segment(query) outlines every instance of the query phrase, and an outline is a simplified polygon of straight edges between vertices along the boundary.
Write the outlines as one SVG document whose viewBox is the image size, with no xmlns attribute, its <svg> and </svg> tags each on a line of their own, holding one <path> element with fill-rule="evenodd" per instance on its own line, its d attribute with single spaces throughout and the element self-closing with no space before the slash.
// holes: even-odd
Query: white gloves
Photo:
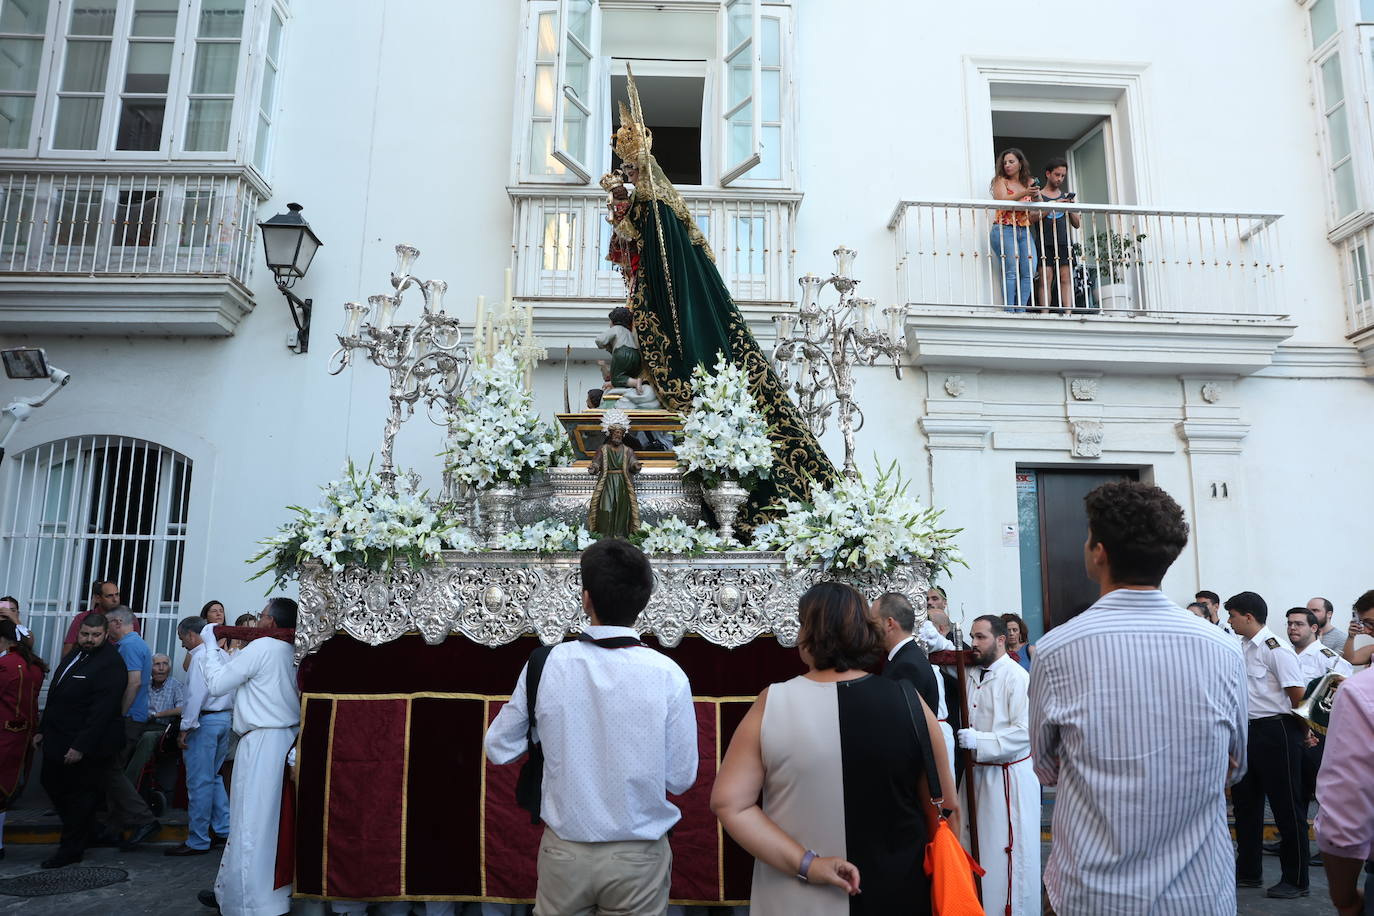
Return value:
<svg viewBox="0 0 1374 916">
<path fill-rule="evenodd" d="M 955 648 L 952 642 L 946 637 L 939 633 L 938 629 L 927 618 L 920 627 L 917 634 L 917 640 L 927 652 L 950 650 Z"/>
<path fill-rule="evenodd" d="M 979 734 L 975 729 L 965 728 L 958 731 L 956 737 L 957 744 L 960 748 L 972 750 L 976 748 Z"/>
</svg>

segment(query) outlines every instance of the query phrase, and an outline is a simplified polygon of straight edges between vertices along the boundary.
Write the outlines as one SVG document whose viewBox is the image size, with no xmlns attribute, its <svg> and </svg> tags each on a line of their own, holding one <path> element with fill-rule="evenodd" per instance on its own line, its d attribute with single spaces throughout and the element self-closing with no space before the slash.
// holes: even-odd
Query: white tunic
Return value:
<svg viewBox="0 0 1374 916">
<path fill-rule="evenodd" d="M 1319 678 L 1330 672 L 1347 677 L 1353 675 L 1353 666 L 1340 655 L 1318 640 L 1314 640 L 1307 647 L 1298 653 L 1299 668 L 1304 679 L 1304 689 L 1311 680 Z"/>
<path fill-rule="evenodd" d="M 965 776 L 974 780 L 979 848 L 974 854 L 986 873 L 982 880 L 982 901 L 988 916 L 1037 916 L 1041 910 L 1040 841 L 1040 788 L 1030 756 L 1028 673 L 1008 656 L 1003 656 L 985 670 L 977 667 L 968 672 L 969 725 L 977 734 L 975 765 Z"/>
<path fill-rule="evenodd" d="M 280 916 L 290 911 L 290 886 L 274 887 L 282 783 L 287 755 L 293 744 L 301 712 L 292 645 L 268 636 L 252 640 L 235 656 L 214 652 L 204 653 L 205 680 L 212 695 L 236 690 L 234 706 L 234 730 L 243 736 L 237 748 L 233 772 L 230 817 L 233 826 L 223 855 L 215 885 L 215 895 L 225 916 Z M 207 625 L 201 633 L 206 645 L 214 645 L 213 625 Z"/>
</svg>

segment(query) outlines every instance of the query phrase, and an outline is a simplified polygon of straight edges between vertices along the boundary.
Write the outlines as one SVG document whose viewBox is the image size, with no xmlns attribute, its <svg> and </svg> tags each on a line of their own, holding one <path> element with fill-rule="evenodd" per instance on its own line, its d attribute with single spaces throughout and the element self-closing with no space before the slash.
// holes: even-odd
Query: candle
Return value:
<svg viewBox="0 0 1374 916">
<path fill-rule="evenodd" d="M 481 295 L 477 296 L 476 318 L 474 328 L 473 337 L 474 343 L 479 345 L 482 340 L 484 315 L 485 309 L 485 297 Z"/>
<path fill-rule="evenodd" d="M 443 313 L 443 296 L 447 289 L 447 283 L 441 280 L 431 280 L 423 282 L 422 287 L 425 301 L 424 306 L 426 313 Z"/>
<path fill-rule="evenodd" d="M 349 338 L 355 336 L 364 315 L 367 311 L 366 307 L 357 302 L 347 302 L 344 306 L 345 311 L 344 322 L 340 333 L 341 337 Z"/>
<path fill-rule="evenodd" d="M 858 308 L 859 314 L 859 318 L 858 323 L 861 330 L 871 330 L 874 326 L 873 322 L 875 305 L 875 300 L 867 298 L 855 298 L 852 303 Z"/>
<path fill-rule="evenodd" d="M 504 302 L 509 303 L 513 302 L 512 287 L 512 271 L 510 267 L 507 267 L 504 272 L 504 291 L 505 295 Z"/>
<path fill-rule="evenodd" d="M 849 278 L 855 256 L 857 252 L 842 245 L 832 253 L 836 259 L 836 276 L 843 278 Z"/>
<path fill-rule="evenodd" d="M 372 324 L 379 331 L 385 331 L 390 325 L 391 319 L 396 307 L 396 300 L 389 296 L 383 295 L 375 295 L 368 298 L 373 310 L 373 317 Z"/>
<path fill-rule="evenodd" d="M 532 342 L 533 336 L 533 306 L 526 306 L 525 339 L 527 343 Z"/>
</svg>

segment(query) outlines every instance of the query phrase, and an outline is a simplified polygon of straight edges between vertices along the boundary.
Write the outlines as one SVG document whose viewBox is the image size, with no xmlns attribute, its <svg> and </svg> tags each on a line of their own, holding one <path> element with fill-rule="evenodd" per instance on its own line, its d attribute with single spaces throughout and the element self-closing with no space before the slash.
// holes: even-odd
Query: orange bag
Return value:
<svg viewBox="0 0 1374 916">
<path fill-rule="evenodd" d="M 907 681 L 900 681 L 918 741 L 923 753 L 930 806 L 927 810 L 928 840 L 924 856 L 924 871 L 930 877 L 932 913 L 936 916 L 985 916 L 974 882 L 974 873 L 982 877 L 984 870 L 962 846 L 949 826 L 941 808 L 943 797 L 924 713 L 918 713 L 919 697 L 913 703 L 914 689 Z"/>
</svg>

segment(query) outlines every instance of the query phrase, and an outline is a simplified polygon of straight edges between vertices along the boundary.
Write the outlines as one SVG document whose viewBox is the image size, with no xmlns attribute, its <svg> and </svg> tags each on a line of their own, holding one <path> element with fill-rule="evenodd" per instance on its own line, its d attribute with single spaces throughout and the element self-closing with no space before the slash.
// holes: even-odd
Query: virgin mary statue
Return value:
<svg viewBox="0 0 1374 916">
<path fill-rule="evenodd" d="M 744 529 L 758 522 L 763 508 L 780 499 L 808 500 L 812 482 L 830 483 L 836 472 L 786 392 L 736 306 L 717 269 L 709 244 L 690 214 L 682 197 L 668 180 L 651 151 L 652 137 L 644 122 L 633 75 L 627 71 L 630 108 L 620 107 L 621 125 L 612 139 L 626 180 L 635 186 L 630 207 L 613 229 L 622 241 L 639 247 L 639 258 L 627 259 L 629 301 L 644 368 L 661 400 L 670 410 L 687 411 L 692 403 L 691 373 L 697 365 L 714 366 L 718 352 L 747 372 L 751 391 L 769 424 L 775 452 L 772 476 L 755 489 L 741 514 Z"/>
</svg>

